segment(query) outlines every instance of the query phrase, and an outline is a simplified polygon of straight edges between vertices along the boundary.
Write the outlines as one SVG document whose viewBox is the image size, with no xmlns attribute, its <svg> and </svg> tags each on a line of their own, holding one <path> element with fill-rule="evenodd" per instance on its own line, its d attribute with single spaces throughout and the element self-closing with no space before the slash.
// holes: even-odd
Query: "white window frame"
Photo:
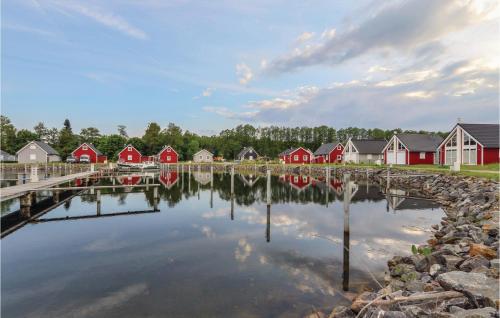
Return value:
<svg viewBox="0 0 500 318">
<path fill-rule="evenodd" d="M 35 148 L 36 150 L 36 145 L 32 144 L 31 144 L 29 148 L 34 150 Z"/>
<path fill-rule="evenodd" d="M 341 161 L 342 159 L 342 155 L 337 155 L 337 161 Z"/>
<path fill-rule="evenodd" d="M 294 176 L 294 181 L 296 184 L 299 180 L 299 177 L 298 176 Z"/>
<path fill-rule="evenodd" d="M 82 150 L 88 150 L 88 146 L 87 145 L 83 145 L 82 148 Z"/>
<path fill-rule="evenodd" d="M 129 161 L 133 160 L 133 156 L 132 155 L 128 155 L 127 158 L 128 162 Z"/>
<path fill-rule="evenodd" d="M 299 156 L 298 155 L 294 155 L 293 157 L 293 161 L 298 161 L 299 160 Z"/>
<path fill-rule="evenodd" d="M 211 157 L 207 155 L 206 158 L 206 160 L 209 160 L 210 158 Z"/>
<path fill-rule="evenodd" d="M 130 146 L 128 146 L 127 149 L 127 151 L 130 151 L 128 152 L 132 151 L 132 147 Z"/>
<path fill-rule="evenodd" d="M 308 161 L 308 156 L 307 155 L 303 155 L 303 161 Z"/>
<path fill-rule="evenodd" d="M 171 161 L 171 156 L 167 156 L 166 159 L 167 161 Z"/>
<path fill-rule="evenodd" d="M 37 160 L 37 158 L 36 154 L 30 154 L 30 160 Z"/>
<path fill-rule="evenodd" d="M 341 150 L 342 148 L 339 144 L 337 147 L 337 150 Z"/>
<path fill-rule="evenodd" d="M 426 152 L 420 152 L 419 155 L 419 159 L 425 159 L 426 157 Z"/>
</svg>

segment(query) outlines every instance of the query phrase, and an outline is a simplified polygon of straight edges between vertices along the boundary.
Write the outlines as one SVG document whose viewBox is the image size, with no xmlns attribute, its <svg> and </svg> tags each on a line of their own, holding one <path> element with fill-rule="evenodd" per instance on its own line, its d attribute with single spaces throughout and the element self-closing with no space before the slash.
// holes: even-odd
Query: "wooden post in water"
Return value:
<svg viewBox="0 0 500 318">
<path fill-rule="evenodd" d="M 153 190 L 154 204 L 154 211 L 158 211 L 158 203 L 159 199 L 158 194 L 158 188 L 156 185 Z"/>
<path fill-rule="evenodd" d="M 101 190 L 98 189 L 96 192 L 96 200 L 97 208 L 96 206 L 97 210 L 97 215 L 100 215 L 101 213 Z"/>
<path fill-rule="evenodd" d="M 387 193 L 390 187 L 390 169 L 388 166 L 387 171 L 386 186 L 386 187 Z"/>
<path fill-rule="evenodd" d="M 271 170 L 267 169 L 267 178 L 266 193 L 267 213 L 267 217 L 266 236 L 266 241 L 270 243 L 270 227 L 271 207 Z"/>
<path fill-rule="evenodd" d="M 191 179 L 191 165 L 189 165 L 188 168 L 188 191 L 190 195 L 191 192 L 191 181 L 190 183 Z"/>
<path fill-rule="evenodd" d="M 234 220 L 234 165 L 232 165 L 231 168 L 231 220 Z"/>
<path fill-rule="evenodd" d="M 53 198 L 53 201 L 54 203 L 58 203 L 60 199 L 60 192 L 59 190 L 55 190 L 55 192 L 54 190 L 52 194 Z"/>
<path fill-rule="evenodd" d="M 210 176 L 211 174 L 210 181 L 210 208 L 213 208 L 213 187 L 214 181 L 213 170 L 213 166 L 210 166 Z"/>
<path fill-rule="evenodd" d="M 350 174 L 344 174 L 344 183 L 345 187 L 344 194 L 344 220 L 343 243 L 343 290 L 348 292 L 349 286 L 349 264 L 350 242 L 349 217 L 349 209 L 351 197 Z"/>
<path fill-rule="evenodd" d="M 330 169 L 327 165 L 327 167 L 325 167 L 325 187 L 326 193 L 325 197 L 326 201 L 326 206 L 328 209 L 329 201 L 330 183 Z"/>
<path fill-rule="evenodd" d="M 31 209 L 32 205 L 36 203 L 36 192 L 30 192 L 20 197 L 20 213 L 21 217 L 26 219 L 30 217 L 31 217 Z"/>
</svg>

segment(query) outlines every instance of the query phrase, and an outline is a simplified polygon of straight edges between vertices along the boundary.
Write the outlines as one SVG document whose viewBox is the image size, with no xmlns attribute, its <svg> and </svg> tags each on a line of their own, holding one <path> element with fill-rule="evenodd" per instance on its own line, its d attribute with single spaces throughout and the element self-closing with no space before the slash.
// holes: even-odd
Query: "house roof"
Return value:
<svg viewBox="0 0 500 318">
<path fill-rule="evenodd" d="M 243 156 L 248 152 L 252 150 L 258 155 L 258 154 L 253 147 L 245 147 L 238 153 L 237 158 L 239 158 Z"/>
<path fill-rule="evenodd" d="M 278 156 L 282 156 L 289 155 L 301 148 L 305 150 L 305 151 L 311 153 L 309 154 L 313 154 L 311 150 L 303 147 L 292 147 L 278 154 Z"/>
<path fill-rule="evenodd" d="M 14 157 L 14 156 L 10 154 L 5 151 L 0 149 L 0 154 L 5 157 L 10 156 Z"/>
<path fill-rule="evenodd" d="M 336 148 L 339 143 L 340 142 L 334 142 L 330 143 L 326 143 L 321 145 L 314 153 L 315 157 L 317 155 L 326 155 Z"/>
<path fill-rule="evenodd" d="M 201 150 L 197 152 L 192 156 L 195 156 L 200 153 L 202 152 L 206 152 L 213 156 L 213 154 L 209 151 L 205 149 L 201 149 Z"/>
<path fill-rule="evenodd" d="M 178 155 L 177 151 L 171 146 L 170 145 L 166 145 L 159 151 L 158 155 L 159 155 L 168 148 L 172 149 L 177 155 Z"/>
<path fill-rule="evenodd" d="M 420 134 L 416 134 L 402 133 L 395 136 L 407 147 L 409 151 L 424 152 L 435 152 L 440 143 L 444 140 L 442 137 L 436 135 Z"/>
<path fill-rule="evenodd" d="M 32 141 L 28 143 L 22 148 L 16 153 L 18 153 L 25 149 L 29 144 L 34 143 L 47 153 L 47 155 L 59 155 L 59 153 L 53 148 L 49 145 L 41 141 Z"/>
<path fill-rule="evenodd" d="M 458 125 L 460 126 L 486 148 L 499 148 L 499 134 L 500 124 L 467 124 L 459 123 Z"/>
<path fill-rule="evenodd" d="M 141 152 L 133 145 L 131 144 L 127 144 L 119 153 L 119 155 L 129 147 L 132 147 L 134 149 L 142 156 Z"/>
<path fill-rule="evenodd" d="M 377 154 L 381 153 L 384 147 L 386 146 L 387 142 L 386 140 L 370 139 L 351 139 L 351 141 L 360 154 Z"/>
<path fill-rule="evenodd" d="M 102 156 L 103 154 L 91 143 L 90 143 L 84 142 L 86 143 L 82 143 L 77 149 L 79 149 L 81 146 L 85 144 L 86 145 L 92 149 L 96 154 L 98 156 Z"/>
</svg>

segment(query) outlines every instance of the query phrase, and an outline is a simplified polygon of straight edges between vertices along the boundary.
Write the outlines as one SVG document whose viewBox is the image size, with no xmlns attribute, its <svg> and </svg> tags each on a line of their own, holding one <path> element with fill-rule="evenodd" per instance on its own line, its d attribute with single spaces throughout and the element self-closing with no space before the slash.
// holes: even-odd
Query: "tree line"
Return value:
<svg viewBox="0 0 500 318">
<path fill-rule="evenodd" d="M 8 117 L 1 116 L 0 129 L 1 136 L 0 148 L 9 153 L 14 154 L 30 141 L 37 140 L 45 141 L 59 152 L 63 160 L 83 142 L 92 143 L 109 159 L 116 160 L 118 154 L 126 144 L 131 144 L 135 147 L 144 155 L 155 155 L 166 145 L 170 145 L 180 154 L 180 160 L 191 160 L 193 155 L 201 149 L 207 149 L 217 156 L 221 156 L 227 159 L 234 159 L 243 147 L 251 146 L 262 156 L 274 158 L 282 151 L 291 147 L 301 146 L 313 150 L 317 149 L 321 144 L 336 141 L 344 142 L 350 137 L 360 139 L 390 139 L 394 133 L 416 133 L 427 134 L 434 133 L 445 137 L 447 132 L 436 132 L 403 130 L 399 128 L 390 130 L 378 129 L 368 129 L 353 127 L 337 129 L 328 126 L 308 127 L 282 127 L 278 126 L 260 127 L 255 127 L 249 124 L 239 125 L 234 128 L 222 130 L 218 135 L 204 136 L 185 130 L 173 123 L 162 128 L 158 123 L 152 122 L 148 124 L 142 137 L 129 137 L 127 133 L 127 127 L 123 125 L 118 125 L 116 133 L 110 134 L 101 134 L 98 128 L 94 127 L 83 128 L 79 133 L 74 133 L 69 119 L 65 120 L 61 128 L 49 128 L 41 121 L 31 129 L 16 129 Z"/>
</svg>

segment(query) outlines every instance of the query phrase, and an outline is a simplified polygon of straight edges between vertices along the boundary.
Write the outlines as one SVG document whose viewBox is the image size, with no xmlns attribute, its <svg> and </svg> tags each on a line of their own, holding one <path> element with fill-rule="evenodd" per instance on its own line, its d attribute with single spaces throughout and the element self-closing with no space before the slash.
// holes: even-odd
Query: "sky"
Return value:
<svg viewBox="0 0 500 318">
<path fill-rule="evenodd" d="M 69 118 L 75 131 L 91 126 L 99 128 L 102 133 L 116 133 L 118 125 L 125 125 L 130 136 L 140 136 L 149 122 L 156 122 L 165 128 L 170 121 L 195 133 L 210 135 L 240 124 L 294 126 L 317 126 L 416 129 L 447 131 L 460 119 L 464 122 L 495 123 L 499 121 L 500 9 L 497 1 L 433 0 L 341 1 L 275 0 L 234 1 L 228 0 L 109 0 L 105 1 L 37 0 L 2 0 L 1 110 L 17 127 L 30 129 L 40 121 L 51 127 L 61 127 L 65 118 Z"/>
</svg>

